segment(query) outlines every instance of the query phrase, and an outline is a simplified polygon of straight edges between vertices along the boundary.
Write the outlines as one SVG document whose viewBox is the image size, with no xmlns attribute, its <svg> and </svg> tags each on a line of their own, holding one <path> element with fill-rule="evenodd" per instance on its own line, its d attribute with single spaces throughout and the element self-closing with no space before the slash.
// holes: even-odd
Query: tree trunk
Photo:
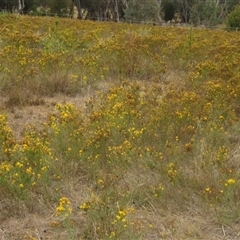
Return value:
<svg viewBox="0 0 240 240">
<path fill-rule="evenodd" d="M 189 13 L 188 9 L 189 11 L 188 1 L 186 0 L 180 0 L 181 8 L 182 6 L 181 14 L 183 19 L 182 19 L 184 23 L 188 23 Z"/>
<path fill-rule="evenodd" d="M 119 17 L 118 4 L 118 0 L 113 0 L 114 10 L 114 18 L 116 22 L 119 22 Z"/>
<path fill-rule="evenodd" d="M 162 0 L 156 0 L 157 4 L 159 9 L 157 17 L 158 19 L 158 23 L 161 24 L 163 23 L 161 22 L 163 22 L 161 17 L 160 14 L 161 10 L 161 6 Z"/>
<path fill-rule="evenodd" d="M 74 0 L 72 0 L 70 8 L 69 17 L 72 18 L 74 17 Z"/>
<path fill-rule="evenodd" d="M 24 0 L 18 0 L 18 10 L 20 14 L 23 14 L 23 10 L 25 6 Z"/>
<path fill-rule="evenodd" d="M 225 0 L 221 7 L 221 11 L 218 17 L 218 19 L 224 19 L 226 17 L 227 13 L 227 6 L 226 8 L 227 4 L 227 1 Z"/>
<path fill-rule="evenodd" d="M 122 0 L 122 4 L 124 8 L 124 9 L 128 8 L 128 4 L 127 0 Z"/>
<path fill-rule="evenodd" d="M 80 19 L 82 19 L 83 15 L 82 17 L 82 12 L 80 0 L 75 0 L 75 4 L 77 8 L 78 14 L 77 18 Z"/>
</svg>

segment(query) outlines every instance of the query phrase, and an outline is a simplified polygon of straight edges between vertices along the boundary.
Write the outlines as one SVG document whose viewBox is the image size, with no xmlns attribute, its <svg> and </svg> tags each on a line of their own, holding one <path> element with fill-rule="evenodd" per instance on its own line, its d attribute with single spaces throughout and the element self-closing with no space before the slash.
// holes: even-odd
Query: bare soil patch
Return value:
<svg viewBox="0 0 240 240">
<path fill-rule="evenodd" d="M 26 127 L 30 125 L 33 125 L 38 128 L 41 128 L 42 124 L 47 121 L 48 117 L 55 111 L 55 105 L 59 103 L 63 104 L 66 103 L 71 103 L 80 109 L 84 109 L 87 97 L 81 96 L 71 97 L 64 95 L 60 94 L 51 98 L 49 97 L 43 97 L 43 104 L 39 105 L 29 106 L 16 106 L 9 108 L 5 108 L 4 105 L 5 99 L 0 97 L 0 106 L 1 112 L 7 116 L 9 126 L 10 126 L 14 133 L 14 136 L 19 140 L 23 134 Z"/>
</svg>

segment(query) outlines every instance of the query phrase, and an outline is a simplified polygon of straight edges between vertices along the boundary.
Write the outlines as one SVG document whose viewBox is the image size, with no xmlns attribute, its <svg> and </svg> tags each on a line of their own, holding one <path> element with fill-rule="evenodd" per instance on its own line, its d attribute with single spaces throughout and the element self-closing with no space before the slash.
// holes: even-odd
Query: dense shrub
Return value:
<svg viewBox="0 0 240 240">
<path fill-rule="evenodd" d="M 227 26 L 232 28 L 236 28 L 238 31 L 240 28 L 240 5 L 239 5 L 228 15 L 227 20 Z"/>
</svg>

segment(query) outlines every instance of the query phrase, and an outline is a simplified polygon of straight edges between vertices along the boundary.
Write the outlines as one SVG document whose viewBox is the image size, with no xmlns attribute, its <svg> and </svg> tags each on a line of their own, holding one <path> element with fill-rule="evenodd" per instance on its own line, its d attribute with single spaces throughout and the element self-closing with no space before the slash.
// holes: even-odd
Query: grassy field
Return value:
<svg viewBox="0 0 240 240">
<path fill-rule="evenodd" d="M 164 27 L 104 22 L 104 23 L 53 18 L 42 18 L 1 14 L 0 19 L 0 185 L 0 239 L 22 239 L 81 240 L 116 239 L 120 240 L 189 239 L 238 239 L 240 235 L 240 88 L 240 32 L 176 27 Z"/>
</svg>

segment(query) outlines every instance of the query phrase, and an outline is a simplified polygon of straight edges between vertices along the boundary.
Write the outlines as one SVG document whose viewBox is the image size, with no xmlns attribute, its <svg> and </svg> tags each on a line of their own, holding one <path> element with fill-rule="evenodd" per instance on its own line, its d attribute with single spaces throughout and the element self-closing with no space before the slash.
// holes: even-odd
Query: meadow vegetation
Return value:
<svg viewBox="0 0 240 240">
<path fill-rule="evenodd" d="M 0 135 L 0 233 L 4 239 L 172 239 L 237 239 L 240 235 L 239 229 L 240 211 L 240 161 L 240 33 L 217 30 L 122 24 L 20 16 L 2 14 L 0 18 L 0 87 L 1 94 Z M 82 95 L 88 96 L 83 109 L 71 103 L 57 103 L 46 121 L 40 126 L 26 126 L 21 138 L 17 138 L 8 123 L 8 111 L 30 105 L 44 105 L 46 97 L 54 97 L 57 93 L 71 96 Z"/>
</svg>

